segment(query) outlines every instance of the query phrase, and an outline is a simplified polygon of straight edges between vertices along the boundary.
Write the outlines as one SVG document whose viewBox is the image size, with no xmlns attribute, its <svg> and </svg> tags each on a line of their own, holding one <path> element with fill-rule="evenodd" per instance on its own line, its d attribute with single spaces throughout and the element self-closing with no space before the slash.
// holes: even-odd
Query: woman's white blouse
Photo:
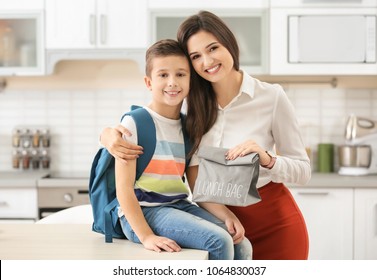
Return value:
<svg viewBox="0 0 377 280">
<path fill-rule="evenodd" d="M 311 176 L 311 171 L 310 162 L 305 149 L 301 136 L 298 124 L 293 107 L 281 86 L 276 84 L 271 84 L 260 81 L 243 72 L 243 79 L 239 94 L 224 108 L 218 107 L 218 117 L 213 127 L 203 137 L 200 146 L 210 146 L 231 148 L 247 140 L 253 140 L 264 149 L 272 154 L 277 155 L 276 163 L 272 169 L 260 168 L 260 174 L 257 187 L 261 187 L 271 181 L 276 182 L 302 184 L 306 184 L 309 180 Z M 190 166 L 198 165 L 199 161 L 195 154 L 191 161 Z"/>
</svg>

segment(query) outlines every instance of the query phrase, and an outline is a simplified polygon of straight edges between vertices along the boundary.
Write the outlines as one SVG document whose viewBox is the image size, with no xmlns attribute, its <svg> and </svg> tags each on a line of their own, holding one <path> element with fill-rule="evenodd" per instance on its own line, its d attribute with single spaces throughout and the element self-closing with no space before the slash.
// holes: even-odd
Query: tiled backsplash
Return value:
<svg viewBox="0 0 377 280">
<path fill-rule="evenodd" d="M 40 90 L 10 89 L 0 93 L 0 171 L 12 170 L 12 148 L 11 139 L 13 128 L 17 126 L 49 126 L 52 137 L 51 150 L 51 169 L 65 172 L 76 171 L 89 173 L 90 166 L 95 153 L 99 146 L 98 136 L 104 127 L 117 124 L 122 114 L 133 104 L 143 105 L 149 103 L 150 93 L 141 85 L 139 89 L 85 90 L 70 90 L 44 89 Z M 321 142 L 331 142 L 337 144 L 343 144 L 345 123 L 350 113 L 372 118 L 377 120 L 377 90 L 363 89 L 327 89 L 299 88 L 295 87 L 286 91 L 296 110 L 305 144 L 315 152 L 317 144 Z M 314 155 L 313 166 L 315 162 Z"/>
<path fill-rule="evenodd" d="M 95 153 L 99 146 L 98 138 L 101 130 L 106 126 L 111 126 L 118 123 L 123 112 L 127 111 L 131 104 L 146 104 L 150 93 L 142 89 L 138 91 L 134 90 L 132 92 L 121 90 L 81 91 L 42 91 L 38 92 L 20 91 L 10 91 L 0 94 L 0 170 L 12 170 L 11 162 L 12 152 L 11 137 L 14 126 L 45 126 L 49 127 L 51 135 L 51 169 L 62 171 L 88 171 Z"/>
</svg>

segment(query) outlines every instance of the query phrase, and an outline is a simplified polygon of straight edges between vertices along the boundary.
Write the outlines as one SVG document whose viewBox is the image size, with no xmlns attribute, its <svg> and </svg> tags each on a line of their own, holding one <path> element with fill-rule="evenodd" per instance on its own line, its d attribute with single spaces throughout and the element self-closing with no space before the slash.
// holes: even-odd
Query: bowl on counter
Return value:
<svg viewBox="0 0 377 280">
<path fill-rule="evenodd" d="M 364 167 L 366 168 L 370 166 L 371 160 L 371 153 L 372 155 L 371 146 L 369 145 L 342 145 L 338 147 L 339 165 L 342 167 Z"/>
</svg>

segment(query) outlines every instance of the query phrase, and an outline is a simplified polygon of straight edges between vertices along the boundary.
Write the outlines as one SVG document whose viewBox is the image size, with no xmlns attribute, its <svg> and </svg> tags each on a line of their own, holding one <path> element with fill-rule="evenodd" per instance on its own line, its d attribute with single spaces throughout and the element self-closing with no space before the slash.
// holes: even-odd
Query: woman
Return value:
<svg viewBox="0 0 377 280">
<path fill-rule="evenodd" d="M 201 145 L 230 148 L 226 156 L 231 159 L 253 152 L 259 153 L 261 167 L 258 183 L 258 188 L 262 201 L 247 207 L 229 207 L 241 222 L 246 231 L 245 235 L 253 244 L 253 259 L 308 259 L 308 237 L 305 222 L 299 209 L 289 191 L 283 183 L 305 184 L 310 179 L 311 173 L 310 163 L 302 141 L 293 107 L 281 87 L 262 82 L 250 76 L 239 68 L 239 51 L 235 37 L 223 21 L 215 15 L 205 10 L 184 20 L 179 28 L 177 37 L 189 58 L 193 67 L 192 86 L 201 90 L 193 90 L 187 99 L 187 129 L 194 143 L 194 151 Z M 124 130 L 107 128 L 102 134 L 102 142 L 114 156 L 125 159 L 131 158 L 139 153 L 139 149 L 121 140 L 120 133 L 128 133 Z M 198 165 L 198 160 L 195 153 L 191 160 L 189 181 L 190 185 L 195 181 Z"/>
</svg>

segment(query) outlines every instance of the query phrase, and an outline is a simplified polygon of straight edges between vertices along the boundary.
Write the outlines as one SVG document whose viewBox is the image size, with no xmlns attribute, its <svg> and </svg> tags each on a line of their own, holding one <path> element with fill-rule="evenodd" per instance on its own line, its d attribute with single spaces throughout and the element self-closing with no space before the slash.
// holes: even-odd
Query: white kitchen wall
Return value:
<svg viewBox="0 0 377 280">
<path fill-rule="evenodd" d="M 75 171 L 84 172 L 89 172 L 91 162 L 99 146 L 98 137 L 103 127 L 117 124 L 122 114 L 133 104 L 147 104 L 150 97 L 150 92 L 145 89 L 141 80 L 140 87 L 134 87 L 130 89 L 62 89 L 57 88 L 49 89 L 18 89 L 14 87 L 0 93 L 0 171 L 12 171 L 11 159 L 12 155 L 11 137 L 13 128 L 17 126 L 49 126 L 52 135 L 51 148 L 51 170 L 67 172 Z M 296 87 L 292 88 L 287 87 L 286 91 L 296 110 L 305 144 L 313 150 L 313 168 L 315 164 L 315 153 L 316 145 L 321 142 L 331 142 L 337 144 L 343 144 L 343 137 L 345 125 L 348 114 L 352 113 L 377 120 L 377 89 L 364 89 L 300 88 Z"/>
<path fill-rule="evenodd" d="M 11 157 L 12 153 L 11 140 L 12 129 L 16 126 L 30 127 L 37 126 L 46 126 L 50 129 L 51 137 L 51 169 L 62 171 L 87 171 L 98 147 L 98 137 L 101 130 L 106 126 L 117 124 L 123 112 L 127 111 L 131 104 L 146 104 L 150 93 L 143 90 L 134 90 L 130 91 L 124 90 L 63 91 L 59 90 L 49 91 L 23 91 L 10 91 L 0 94 L 0 170 L 11 170 Z"/>
</svg>

